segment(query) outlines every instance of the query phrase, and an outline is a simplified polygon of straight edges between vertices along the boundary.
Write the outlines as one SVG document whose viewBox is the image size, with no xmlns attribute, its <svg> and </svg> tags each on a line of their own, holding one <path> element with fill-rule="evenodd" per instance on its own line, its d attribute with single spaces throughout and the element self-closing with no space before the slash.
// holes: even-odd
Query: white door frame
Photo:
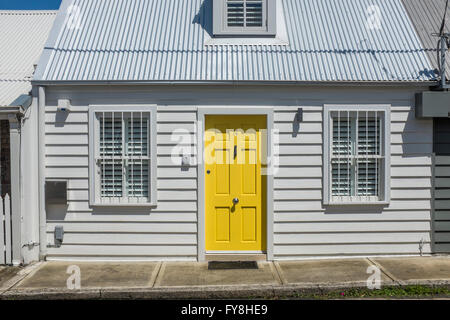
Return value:
<svg viewBox="0 0 450 320">
<path fill-rule="evenodd" d="M 198 255 L 198 261 L 206 261 L 205 238 L 205 177 L 204 154 L 204 147 L 205 115 L 265 115 L 267 120 L 268 140 L 268 147 L 269 156 L 274 155 L 274 148 L 272 139 L 273 119 L 273 107 L 264 107 L 256 106 L 252 107 L 246 106 L 205 106 L 203 107 L 198 107 L 197 124 L 197 142 L 198 147 L 197 151 L 198 171 L 198 217 L 197 215 L 198 227 L 197 233 L 198 235 L 197 243 Z M 273 260 L 273 199 L 273 175 L 267 175 L 267 186 L 266 199 L 267 203 L 266 216 L 266 242 L 267 240 L 266 249 L 267 260 Z"/>
</svg>

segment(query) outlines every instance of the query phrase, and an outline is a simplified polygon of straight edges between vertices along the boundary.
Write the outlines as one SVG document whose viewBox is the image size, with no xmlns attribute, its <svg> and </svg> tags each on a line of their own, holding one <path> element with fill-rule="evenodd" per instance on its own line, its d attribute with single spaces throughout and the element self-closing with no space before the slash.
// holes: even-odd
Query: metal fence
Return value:
<svg viewBox="0 0 450 320">
<path fill-rule="evenodd" d="M 10 197 L 7 193 L 2 199 L 0 196 L 0 265 L 8 264 L 12 264 L 12 238 L 11 207 L 11 201 Z"/>
</svg>

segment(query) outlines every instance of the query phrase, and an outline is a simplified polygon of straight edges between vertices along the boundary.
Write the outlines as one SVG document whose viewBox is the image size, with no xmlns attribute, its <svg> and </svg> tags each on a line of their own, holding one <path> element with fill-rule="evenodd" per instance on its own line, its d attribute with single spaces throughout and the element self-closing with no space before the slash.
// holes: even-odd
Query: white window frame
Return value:
<svg viewBox="0 0 450 320">
<path fill-rule="evenodd" d="M 390 203 L 390 170 L 391 146 L 390 129 L 391 117 L 390 115 L 391 105 L 324 105 L 324 125 L 323 129 L 324 139 L 323 152 L 324 150 L 323 165 L 323 205 L 386 205 Z M 375 197 L 361 196 L 352 197 L 351 201 L 347 200 L 337 200 L 333 198 L 331 189 L 332 183 L 331 163 L 332 149 L 332 114 L 339 111 L 360 112 L 376 112 L 383 115 L 381 124 L 382 128 L 382 135 L 384 140 L 380 144 L 384 157 L 382 170 L 383 170 L 380 183 L 380 197 L 373 199 Z"/>
<path fill-rule="evenodd" d="M 244 37 L 249 36 L 276 36 L 277 22 L 276 24 L 277 15 L 276 11 L 277 9 L 276 0 L 263 0 L 263 25 L 260 27 L 229 27 L 227 21 L 227 0 L 213 0 L 213 34 L 216 36 L 240 36 Z"/>
<path fill-rule="evenodd" d="M 155 207 L 157 204 L 157 117 L 157 105 L 90 105 L 89 108 L 89 200 L 90 206 L 115 207 Z M 104 113 L 109 113 L 107 112 L 128 113 L 132 112 L 137 113 L 148 113 L 150 116 L 148 133 L 150 138 L 148 140 L 149 144 L 148 148 L 150 158 L 148 171 L 150 175 L 148 189 L 149 201 L 145 202 L 116 202 L 106 203 L 101 201 L 99 181 L 97 171 L 96 157 L 99 149 L 98 146 L 100 140 L 99 133 L 100 124 L 96 116 L 97 113 Z"/>
</svg>

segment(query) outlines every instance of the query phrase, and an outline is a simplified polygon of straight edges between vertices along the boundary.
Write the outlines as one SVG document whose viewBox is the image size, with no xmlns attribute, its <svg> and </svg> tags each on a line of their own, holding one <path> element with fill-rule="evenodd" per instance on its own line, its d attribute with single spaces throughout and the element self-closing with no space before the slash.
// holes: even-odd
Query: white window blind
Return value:
<svg viewBox="0 0 450 320">
<path fill-rule="evenodd" d="M 382 121 L 385 115 L 383 111 L 349 111 L 333 111 L 331 114 L 331 148 L 329 160 L 330 161 L 331 177 L 330 191 L 333 202 L 361 202 L 380 201 L 383 195 L 383 191 L 384 179 L 383 175 L 385 171 L 384 135 Z"/>
<path fill-rule="evenodd" d="M 100 190 L 99 191 L 101 203 L 118 203 L 122 204 L 131 203 L 145 203 L 149 201 L 150 161 L 149 131 L 150 117 L 150 113 L 146 112 L 96 112 L 96 118 L 98 121 L 98 141 L 95 161 L 97 169 Z"/>
<path fill-rule="evenodd" d="M 264 23 L 264 18 L 263 20 L 264 13 L 263 2 L 266 0 L 227 0 L 227 23 L 228 27 L 262 27 Z"/>
<path fill-rule="evenodd" d="M 277 13 L 281 8 L 280 1 L 276 0 L 212 0 L 213 12 L 213 19 L 212 24 L 214 36 L 225 37 L 245 37 L 249 36 L 268 37 L 274 37 L 277 33 Z"/>
</svg>

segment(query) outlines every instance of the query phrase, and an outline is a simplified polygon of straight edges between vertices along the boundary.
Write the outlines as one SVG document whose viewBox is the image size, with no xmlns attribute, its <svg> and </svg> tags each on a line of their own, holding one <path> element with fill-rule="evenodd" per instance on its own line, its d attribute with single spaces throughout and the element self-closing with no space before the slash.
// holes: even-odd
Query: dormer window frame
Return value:
<svg viewBox="0 0 450 320">
<path fill-rule="evenodd" d="M 277 8 L 276 4 L 277 0 L 262 0 L 262 26 L 255 27 L 245 26 L 229 26 L 228 21 L 228 13 L 229 15 L 228 5 L 232 3 L 239 3 L 239 0 L 217 0 L 213 0 L 213 34 L 217 37 L 275 37 L 277 30 L 277 16 L 276 12 Z M 255 1 L 253 0 L 240 0 L 243 4 L 245 10 L 247 7 L 247 1 L 250 3 Z M 244 16 L 244 21 L 246 21 L 246 17 Z"/>
</svg>

